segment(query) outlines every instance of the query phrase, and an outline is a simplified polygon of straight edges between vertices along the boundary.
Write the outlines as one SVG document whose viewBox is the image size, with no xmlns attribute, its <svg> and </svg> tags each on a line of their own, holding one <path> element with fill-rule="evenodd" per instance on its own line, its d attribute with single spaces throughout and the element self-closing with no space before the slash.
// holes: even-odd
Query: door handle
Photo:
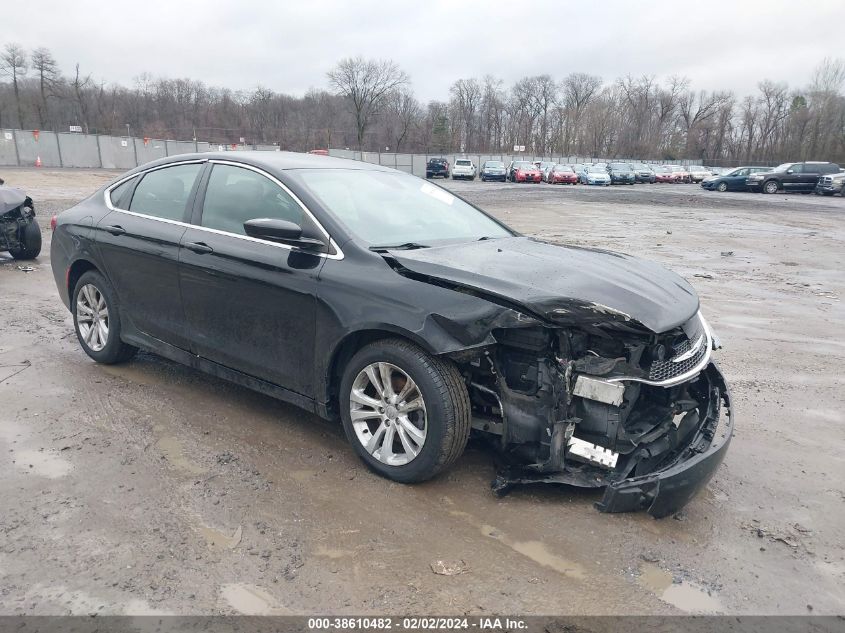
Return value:
<svg viewBox="0 0 845 633">
<path fill-rule="evenodd" d="M 126 234 L 126 230 L 122 227 L 118 225 L 110 225 L 104 227 L 104 230 L 108 232 L 113 235 L 117 236 Z"/>
<path fill-rule="evenodd" d="M 192 242 L 184 244 L 186 248 L 198 254 L 207 254 L 213 252 L 213 248 L 202 242 Z"/>
</svg>

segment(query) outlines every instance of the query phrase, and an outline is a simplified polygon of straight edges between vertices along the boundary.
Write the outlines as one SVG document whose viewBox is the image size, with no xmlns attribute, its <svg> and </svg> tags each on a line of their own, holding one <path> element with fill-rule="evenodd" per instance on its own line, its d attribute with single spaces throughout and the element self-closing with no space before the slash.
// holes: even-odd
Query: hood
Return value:
<svg viewBox="0 0 845 633">
<path fill-rule="evenodd" d="M 21 190 L 16 188 L 10 187 L 4 185 L 0 187 L 0 215 L 5 214 L 19 207 L 25 203 L 27 198 L 26 194 Z"/>
<path fill-rule="evenodd" d="M 537 316 L 562 325 L 609 321 L 634 321 L 659 334 L 686 322 L 699 308 L 697 293 L 683 278 L 652 262 L 609 251 L 551 244 L 525 237 L 514 237 L 407 251 L 391 251 L 390 255 L 403 267 L 412 273 L 485 293 L 510 304 L 518 304 Z"/>
</svg>

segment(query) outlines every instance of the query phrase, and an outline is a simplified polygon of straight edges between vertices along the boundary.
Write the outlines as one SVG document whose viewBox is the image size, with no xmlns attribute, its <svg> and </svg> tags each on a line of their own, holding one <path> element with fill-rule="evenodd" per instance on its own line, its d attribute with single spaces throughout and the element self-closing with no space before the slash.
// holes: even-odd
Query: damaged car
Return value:
<svg viewBox="0 0 845 633">
<path fill-rule="evenodd" d="M 679 510 L 704 486 L 721 463 L 734 431 L 729 390 L 711 355 L 718 343 L 703 315 L 695 291 L 685 280 L 656 264 L 620 253 L 544 242 L 520 234 L 451 192 L 402 172 L 362 162 L 298 154 L 242 152 L 171 157 L 136 168 L 58 216 L 50 253 L 59 294 L 70 311 L 81 348 L 101 364 L 128 361 L 140 348 L 293 403 L 326 419 L 339 419 L 354 450 L 373 471 L 396 481 L 412 484 L 438 475 L 461 455 L 472 433 L 494 447 L 500 469 L 492 487 L 500 494 L 521 483 L 559 483 L 605 490 L 597 508 L 607 512 L 644 510 L 659 518 Z"/>
<path fill-rule="evenodd" d="M 0 181 L 0 252 L 7 251 L 14 259 L 23 260 L 35 259 L 40 253 L 42 240 L 40 228 L 35 217 L 35 211 L 32 199 L 19 189 L 7 186 Z"/>
</svg>

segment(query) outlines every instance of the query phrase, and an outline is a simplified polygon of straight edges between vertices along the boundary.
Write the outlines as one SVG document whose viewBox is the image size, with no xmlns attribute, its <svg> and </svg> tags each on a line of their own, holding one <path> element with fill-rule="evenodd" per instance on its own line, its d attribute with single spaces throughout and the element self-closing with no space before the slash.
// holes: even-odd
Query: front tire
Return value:
<svg viewBox="0 0 845 633">
<path fill-rule="evenodd" d="M 137 348 L 120 341 L 121 325 L 116 294 L 111 285 L 102 274 L 96 271 L 88 271 L 82 275 L 77 282 L 72 295 L 71 307 L 75 331 L 79 342 L 86 354 L 98 363 L 113 364 L 127 361 L 135 355 Z"/>
<path fill-rule="evenodd" d="M 19 242 L 19 247 L 8 251 L 15 260 L 28 260 L 35 259 L 40 253 L 42 245 L 42 238 L 40 228 L 36 221 L 33 219 L 20 231 Z"/>
<path fill-rule="evenodd" d="M 344 430 L 355 451 L 370 469 L 383 476 L 402 483 L 416 483 L 432 478 L 454 462 L 463 452 L 470 434 L 470 405 L 466 386 L 456 367 L 451 362 L 430 355 L 416 345 L 400 339 L 384 339 L 366 346 L 356 353 L 345 368 L 340 387 L 340 408 Z"/>
<path fill-rule="evenodd" d="M 720 182 L 716 188 L 717 190 L 718 191 L 723 193 L 727 191 L 728 187 L 727 183 L 723 182 Z"/>
</svg>

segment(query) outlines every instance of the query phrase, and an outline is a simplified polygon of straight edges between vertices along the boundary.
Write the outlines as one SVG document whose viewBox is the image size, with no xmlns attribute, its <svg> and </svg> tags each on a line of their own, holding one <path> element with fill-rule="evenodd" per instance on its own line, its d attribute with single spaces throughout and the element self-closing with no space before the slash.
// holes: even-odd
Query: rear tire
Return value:
<svg viewBox="0 0 845 633">
<path fill-rule="evenodd" d="M 432 478 L 453 463 L 463 452 L 470 434 L 470 403 L 465 383 L 456 366 L 449 361 L 430 355 L 416 345 L 402 339 L 383 339 L 368 345 L 357 352 L 345 367 L 340 387 L 340 411 L 345 432 L 356 453 L 369 468 L 380 475 L 401 483 L 416 483 Z M 415 393 L 420 397 L 423 406 L 403 415 L 402 402 L 416 401 Z M 389 384 L 386 399 L 370 377 L 374 376 L 377 383 Z M 403 396 L 402 391 L 409 379 L 415 386 Z M 389 378 L 386 382 L 381 371 L 384 366 Z M 422 445 L 416 442 L 422 435 Z"/>
<path fill-rule="evenodd" d="M 762 189 L 763 193 L 768 194 L 774 194 L 778 192 L 779 188 L 777 181 L 773 180 L 769 180 L 764 183 Z"/>
<path fill-rule="evenodd" d="M 10 249 L 9 252 L 15 260 L 28 260 L 35 259 L 40 253 L 42 245 L 42 238 L 40 228 L 36 220 L 32 219 L 20 232 L 19 243 L 19 247 L 14 249 Z"/>
<path fill-rule="evenodd" d="M 120 340 L 121 324 L 117 296 L 111 285 L 99 271 L 88 271 L 79 278 L 71 296 L 71 305 L 74 327 L 79 342 L 86 354 L 98 363 L 113 364 L 128 361 L 137 353 L 138 349 Z M 101 321 L 105 327 L 89 338 L 90 331 L 98 328 Z M 96 312 L 93 316 L 92 309 Z"/>
</svg>

